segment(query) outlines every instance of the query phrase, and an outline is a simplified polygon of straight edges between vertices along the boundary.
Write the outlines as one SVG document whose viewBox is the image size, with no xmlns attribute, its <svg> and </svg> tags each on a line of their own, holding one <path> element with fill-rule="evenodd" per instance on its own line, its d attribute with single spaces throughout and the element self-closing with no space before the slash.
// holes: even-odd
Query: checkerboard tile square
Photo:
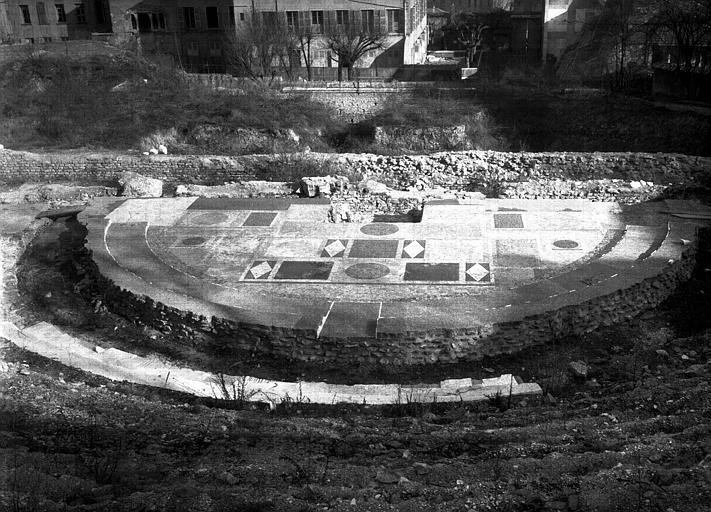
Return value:
<svg viewBox="0 0 711 512">
<path fill-rule="evenodd" d="M 399 241 L 391 239 L 382 239 L 378 240 L 354 240 L 351 248 L 348 257 L 353 258 L 396 258 Z"/>
<path fill-rule="evenodd" d="M 267 279 L 269 275 L 275 266 L 277 261 L 256 260 L 252 265 L 246 274 L 244 279 Z"/>
<path fill-rule="evenodd" d="M 403 245 L 402 258 L 424 258 L 425 254 L 426 240 L 405 240 Z"/>
<path fill-rule="evenodd" d="M 524 228 L 524 226 L 521 214 L 494 214 L 494 227 L 498 229 Z"/>
<path fill-rule="evenodd" d="M 321 254 L 321 257 L 341 257 L 345 254 L 345 250 L 348 242 L 348 240 L 334 239 L 328 239 Z"/>
<path fill-rule="evenodd" d="M 333 266 L 334 261 L 283 261 L 274 278 L 276 280 L 288 279 L 301 280 L 328 280 Z"/>
<path fill-rule="evenodd" d="M 491 282 L 491 275 L 489 263 L 467 263 L 465 270 L 465 280 L 470 281 L 486 283 Z"/>
<path fill-rule="evenodd" d="M 246 227 L 266 227 L 270 226 L 278 214 L 274 212 L 251 212 L 242 225 Z"/>
</svg>

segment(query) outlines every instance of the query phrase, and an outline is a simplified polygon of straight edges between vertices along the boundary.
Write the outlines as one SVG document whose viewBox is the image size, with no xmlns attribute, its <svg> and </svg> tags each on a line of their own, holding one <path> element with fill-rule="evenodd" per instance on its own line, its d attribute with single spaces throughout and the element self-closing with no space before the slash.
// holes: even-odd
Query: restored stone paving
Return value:
<svg viewBox="0 0 711 512">
<path fill-rule="evenodd" d="M 697 224 L 670 214 L 683 207 L 679 204 L 651 203 L 623 209 L 617 203 L 595 203 L 585 200 L 484 200 L 462 205 L 452 201 L 427 203 L 420 223 L 326 223 L 329 203 L 316 200 L 178 198 L 174 199 L 139 199 L 98 203 L 79 216 L 89 226 L 89 243 L 101 272 L 124 288 L 180 309 L 245 323 L 310 330 L 318 336 L 339 338 L 390 336 L 397 333 L 486 326 L 523 319 L 625 289 L 657 274 L 683 255 L 683 239 L 694 240 Z"/>
</svg>

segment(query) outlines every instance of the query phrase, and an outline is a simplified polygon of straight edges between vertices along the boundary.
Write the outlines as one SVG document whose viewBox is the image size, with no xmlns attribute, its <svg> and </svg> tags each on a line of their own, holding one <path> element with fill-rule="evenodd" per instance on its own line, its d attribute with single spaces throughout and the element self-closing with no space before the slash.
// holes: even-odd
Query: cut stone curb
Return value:
<svg viewBox="0 0 711 512">
<path fill-rule="evenodd" d="M 19 347 L 79 369 L 116 381 L 125 381 L 187 393 L 203 397 L 235 399 L 274 405 L 284 402 L 323 404 L 347 403 L 369 405 L 446 402 L 477 402 L 501 395 L 505 397 L 542 396 L 542 389 L 537 383 L 524 383 L 509 373 L 496 378 L 477 380 L 468 378 L 446 380 L 430 385 L 419 384 L 409 385 L 382 384 L 339 385 L 322 382 L 287 382 L 266 380 L 247 376 L 230 376 L 177 367 L 153 358 L 147 358 L 113 348 L 105 349 L 81 341 L 63 332 L 53 325 L 42 322 L 21 330 L 9 322 L 0 322 L 0 337 L 6 338 Z M 221 378 L 228 390 L 236 389 L 237 397 L 226 397 L 222 391 Z"/>
</svg>

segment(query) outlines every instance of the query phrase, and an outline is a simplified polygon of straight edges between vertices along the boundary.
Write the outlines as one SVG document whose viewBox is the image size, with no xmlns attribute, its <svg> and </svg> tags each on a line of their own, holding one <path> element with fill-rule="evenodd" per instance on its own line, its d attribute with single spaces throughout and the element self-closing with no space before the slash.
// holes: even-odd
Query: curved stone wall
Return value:
<svg viewBox="0 0 711 512">
<path fill-rule="evenodd" d="M 109 255 L 97 255 L 101 268 L 93 262 L 90 255 L 85 262 L 87 276 L 82 286 L 84 294 L 93 299 L 99 297 L 111 309 L 162 331 L 179 334 L 185 344 L 219 356 L 243 356 L 251 353 L 310 362 L 349 364 L 411 365 L 468 361 L 502 353 L 510 353 L 566 335 L 577 335 L 630 318 L 659 304 L 691 276 L 695 262 L 695 244 L 681 245 L 679 240 L 684 237 L 694 238 L 694 232 L 682 225 L 673 228 L 649 262 L 640 262 L 631 273 L 582 290 L 571 290 L 577 294 L 573 304 L 566 295 L 550 299 L 550 307 L 542 313 L 516 316 L 527 307 L 515 306 L 510 309 L 513 320 L 466 328 L 433 328 L 414 332 L 395 328 L 378 332 L 378 337 L 321 338 L 315 330 L 304 330 L 236 321 L 226 317 L 227 308 L 160 289 L 162 303 L 144 294 L 150 289 L 138 277 L 119 267 Z M 205 338 L 194 335 L 202 331 L 216 336 Z M 102 250 L 95 238 L 92 248 Z M 192 311 L 183 311 L 177 304 Z M 102 234 L 93 236 L 103 240 Z"/>
</svg>

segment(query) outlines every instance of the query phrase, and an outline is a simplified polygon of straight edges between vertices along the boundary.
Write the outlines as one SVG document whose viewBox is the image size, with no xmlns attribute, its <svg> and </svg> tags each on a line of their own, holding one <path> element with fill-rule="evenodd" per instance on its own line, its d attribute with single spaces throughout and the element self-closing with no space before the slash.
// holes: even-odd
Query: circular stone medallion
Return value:
<svg viewBox="0 0 711 512">
<path fill-rule="evenodd" d="M 372 235 L 381 236 L 396 233 L 399 229 L 396 225 L 387 223 L 373 223 L 362 226 L 360 229 L 361 232 L 368 235 Z"/>
<path fill-rule="evenodd" d="M 346 269 L 345 272 L 349 277 L 356 279 L 376 279 L 388 275 L 390 271 L 386 265 L 375 263 L 359 263 L 351 266 Z"/>
<path fill-rule="evenodd" d="M 205 243 L 206 239 L 202 237 L 188 237 L 190 238 L 186 238 L 181 241 L 182 245 L 189 246 L 197 246 L 202 244 Z"/>
<path fill-rule="evenodd" d="M 574 249 L 578 247 L 579 245 L 578 243 L 572 240 L 557 240 L 553 242 L 553 244 L 556 248 L 565 249 Z"/>
<path fill-rule="evenodd" d="M 215 213 L 207 213 L 201 214 L 192 219 L 193 223 L 199 225 L 210 225 L 219 224 L 229 220 L 229 216 L 226 214 L 217 212 Z"/>
</svg>

